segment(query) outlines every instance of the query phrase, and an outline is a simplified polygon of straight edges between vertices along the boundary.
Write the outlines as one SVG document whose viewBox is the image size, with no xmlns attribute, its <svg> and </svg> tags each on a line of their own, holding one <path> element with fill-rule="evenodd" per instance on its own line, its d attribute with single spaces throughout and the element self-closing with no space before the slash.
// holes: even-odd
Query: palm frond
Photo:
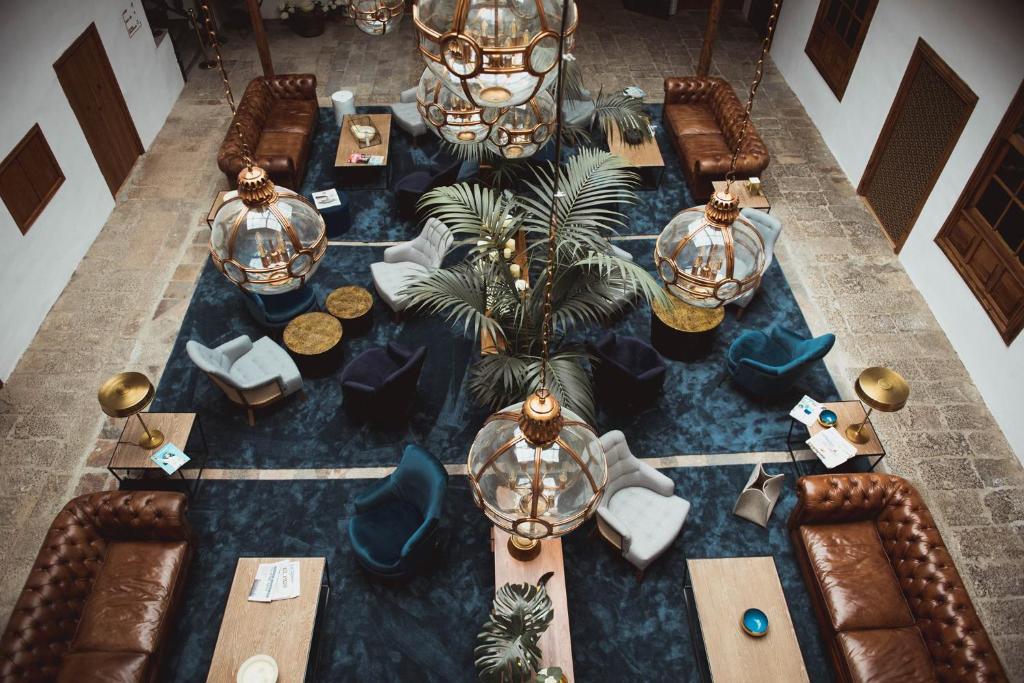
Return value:
<svg viewBox="0 0 1024 683">
<path fill-rule="evenodd" d="M 653 139 L 649 124 L 649 120 L 643 109 L 642 101 L 627 96 L 622 92 L 610 93 L 600 92 L 595 100 L 594 120 L 599 124 L 606 137 L 610 135 L 613 127 L 624 134 L 627 131 L 637 131 L 645 142 Z"/>
<path fill-rule="evenodd" d="M 478 337 L 483 330 L 495 337 L 502 337 L 501 325 L 487 315 L 487 281 L 478 270 L 466 263 L 460 263 L 450 269 L 435 269 L 421 279 L 413 281 L 402 290 L 403 294 L 409 297 L 409 307 L 427 315 L 441 315 L 455 327 L 462 325 L 464 334 Z"/>
</svg>

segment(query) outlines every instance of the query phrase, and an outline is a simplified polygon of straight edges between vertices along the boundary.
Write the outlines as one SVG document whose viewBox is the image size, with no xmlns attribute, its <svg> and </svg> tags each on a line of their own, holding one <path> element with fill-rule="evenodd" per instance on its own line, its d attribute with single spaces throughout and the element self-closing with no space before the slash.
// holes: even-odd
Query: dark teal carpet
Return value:
<svg viewBox="0 0 1024 683">
<path fill-rule="evenodd" d="M 189 515 L 197 535 L 197 549 L 162 681 L 203 681 L 211 658 L 229 585 L 238 556 L 327 556 L 333 589 L 322 634 L 321 681 L 362 683 L 370 681 L 469 683 L 475 679 L 472 652 L 475 635 L 489 608 L 495 585 L 487 521 L 473 504 L 465 477 L 452 477 L 442 526 L 448 540 L 433 569 L 403 585 L 384 585 L 367 577 L 355 563 L 346 532 L 353 497 L 373 483 L 365 480 L 281 481 L 207 481 Z M 685 682 L 698 681 L 682 591 L 684 558 L 774 555 L 811 681 L 828 681 L 831 677 L 811 609 L 786 535 L 785 520 L 795 500 L 788 487 L 766 531 L 731 515 L 731 506 L 750 473 L 746 465 L 665 470 L 677 483 L 676 491 L 693 504 L 686 528 L 671 550 L 650 567 L 643 582 L 637 583 L 632 568 L 601 538 L 589 535 L 590 524 L 564 540 L 565 566 L 576 676 L 579 683 L 600 683 L 616 681 Z M 791 476 L 789 466 L 771 466 L 769 470 Z"/>
</svg>

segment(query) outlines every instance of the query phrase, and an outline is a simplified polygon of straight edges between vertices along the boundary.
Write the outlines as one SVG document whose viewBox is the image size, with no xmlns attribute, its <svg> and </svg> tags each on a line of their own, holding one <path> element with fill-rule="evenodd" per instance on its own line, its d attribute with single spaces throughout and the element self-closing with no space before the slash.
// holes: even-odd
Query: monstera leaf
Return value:
<svg viewBox="0 0 1024 683">
<path fill-rule="evenodd" d="M 527 683 L 532 680 L 541 656 L 541 651 L 537 643 L 553 619 L 553 606 L 544 586 L 549 574 L 537 584 L 506 584 L 497 590 L 490 617 L 477 637 L 477 644 L 474 650 L 479 681 L 483 683 Z"/>
</svg>

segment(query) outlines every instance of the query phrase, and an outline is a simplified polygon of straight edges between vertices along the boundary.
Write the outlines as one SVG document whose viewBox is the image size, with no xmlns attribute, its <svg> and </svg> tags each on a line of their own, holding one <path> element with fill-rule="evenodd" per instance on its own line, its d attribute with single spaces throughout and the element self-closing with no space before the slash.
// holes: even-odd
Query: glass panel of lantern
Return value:
<svg viewBox="0 0 1024 683">
<path fill-rule="evenodd" d="M 496 154 L 509 159 L 530 157 L 547 143 L 555 129 L 557 113 L 556 103 L 550 94 L 544 91 L 523 105 L 511 107 L 499 117 L 486 143 L 488 149 Z"/>
<path fill-rule="evenodd" d="M 439 79 L 428 69 L 424 69 L 417 88 L 417 106 L 420 116 L 432 131 L 448 142 L 455 144 L 471 144 L 485 141 L 502 110 L 498 109 L 481 109 L 443 86 Z"/>
</svg>

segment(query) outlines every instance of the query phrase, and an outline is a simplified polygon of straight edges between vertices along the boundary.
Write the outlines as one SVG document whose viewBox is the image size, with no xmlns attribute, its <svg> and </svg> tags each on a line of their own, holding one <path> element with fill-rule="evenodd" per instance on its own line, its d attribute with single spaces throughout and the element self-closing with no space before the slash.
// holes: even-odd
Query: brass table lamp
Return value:
<svg viewBox="0 0 1024 683">
<path fill-rule="evenodd" d="M 871 367 L 861 373 L 855 383 L 855 391 L 862 402 L 868 406 L 864 419 L 861 423 L 848 426 L 845 431 L 845 438 L 854 444 L 863 444 L 869 442 L 869 436 L 862 431 L 872 411 L 876 409 L 885 412 L 895 412 L 903 408 L 908 398 L 910 389 L 905 379 L 893 370 L 882 367 Z"/>
<path fill-rule="evenodd" d="M 112 417 L 128 417 L 135 415 L 139 420 L 145 432 L 138 445 L 149 450 L 159 447 L 164 441 L 164 435 L 157 429 L 150 430 L 141 417 L 141 413 L 152 401 L 155 391 L 153 385 L 145 375 L 137 372 L 122 372 L 108 379 L 99 389 L 98 400 L 104 413 Z"/>
</svg>

